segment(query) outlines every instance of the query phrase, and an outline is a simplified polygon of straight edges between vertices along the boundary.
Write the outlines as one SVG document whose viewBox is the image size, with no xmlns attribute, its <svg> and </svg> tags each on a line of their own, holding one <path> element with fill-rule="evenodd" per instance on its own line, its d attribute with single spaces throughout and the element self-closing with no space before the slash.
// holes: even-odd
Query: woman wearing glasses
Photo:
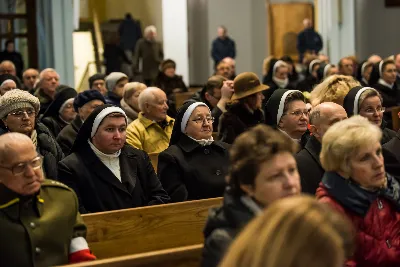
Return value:
<svg viewBox="0 0 400 267">
<path fill-rule="evenodd" d="M 383 135 L 382 134 L 381 144 L 384 144 L 388 142 L 394 137 L 396 136 L 396 132 L 386 127 L 387 123 L 383 119 L 383 114 L 385 111 L 385 107 L 383 107 L 383 101 L 381 96 L 379 92 L 371 87 L 366 87 L 359 86 L 352 88 L 344 99 L 344 107 L 347 113 L 348 117 L 355 115 L 360 115 L 368 119 L 372 123 L 376 125 L 381 128 Z"/>
<path fill-rule="evenodd" d="M 304 147 L 309 137 L 308 129 L 309 117 L 309 110 L 306 106 L 304 94 L 297 90 L 277 89 L 272 95 L 266 105 L 265 111 L 267 124 L 276 128 L 287 135 L 304 149 Z"/>
<path fill-rule="evenodd" d="M 170 142 L 169 148 L 160 154 L 158 160 L 158 175 L 163 187 L 167 192 L 173 202 L 219 197 L 223 195 L 225 184 L 225 177 L 227 173 L 229 160 L 228 149 L 229 145 L 225 143 L 213 140 L 212 134 L 213 130 L 213 118 L 210 110 L 206 104 L 201 102 L 190 102 L 183 105 L 181 109 L 178 111 Z"/>
<path fill-rule="evenodd" d="M 4 94 L 0 99 L 0 135 L 9 132 L 16 132 L 24 134 L 31 138 L 37 150 L 43 157 L 43 168 L 46 178 L 57 180 L 57 166 L 59 161 L 63 159 L 64 156 L 61 149 L 52 136 L 48 128 L 36 120 L 39 113 L 40 105 L 38 98 L 33 96 L 27 92 L 19 89 L 14 89 Z"/>
</svg>

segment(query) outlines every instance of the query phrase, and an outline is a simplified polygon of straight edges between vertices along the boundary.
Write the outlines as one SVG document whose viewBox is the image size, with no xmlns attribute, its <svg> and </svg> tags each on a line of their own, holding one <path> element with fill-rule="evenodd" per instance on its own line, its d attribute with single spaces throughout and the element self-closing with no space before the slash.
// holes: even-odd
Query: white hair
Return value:
<svg viewBox="0 0 400 267">
<path fill-rule="evenodd" d="M 39 80 L 42 80 L 44 77 L 43 78 L 44 74 L 45 74 L 49 72 L 55 72 L 57 74 L 58 78 L 60 77 L 56 70 L 52 68 L 47 68 L 43 70 L 42 70 L 39 75 Z"/>
<path fill-rule="evenodd" d="M 149 87 L 145 89 L 140 93 L 138 100 L 139 109 L 143 111 L 144 111 L 145 104 L 148 103 L 154 102 L 156 97 L 155 94 L 155 93 L 160 91 L 163 92 L 165 92 L 164 91 L 156 87 Z"/>
<path fill-rule="evenodd" d="M 147 26 L 144 30 L 144 35 L 146 36 L 151 32 L 157 33 L 157 30 L 155 26 L 153 25 L 149 25 L 151 26 Z"/>
<path fill-rule="evenodd" d="M 0 88 L 1 88 L 9 83 L 13 83 L 15 86 L 16 89 L 16 84 L 14 80 L 8 79 L 4 81 L 0 86 Z"/>
<path fill-rule="evenodd" d="M 15 64 L 11 61 L 7 60 L 3 60 L 5 61 L 1 61 L 0 65 L 0 69 L 1 69 L 5 66 L 3 65 L 11 65 L 14 70 L 16 70 Z"/>
</svg>

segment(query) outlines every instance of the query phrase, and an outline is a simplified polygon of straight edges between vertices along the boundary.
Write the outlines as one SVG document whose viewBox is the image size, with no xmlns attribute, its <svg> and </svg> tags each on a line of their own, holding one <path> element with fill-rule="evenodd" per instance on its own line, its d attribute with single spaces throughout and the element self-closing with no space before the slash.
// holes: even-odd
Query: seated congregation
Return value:
<svg viewBox="0 0 400 267">
<path fill-rule="evenodd" d="M 139 267 L 139 262 L 153 262 L 154 266 L 163 264 L 156 258 L 181 266 L 296 266 L 341 267 L 400 266 L 400 135 L 399 131 L 400 81 L 396 62 L 400 59 L 400 54 L 386 59 L 370 58 L 357 65 L 352 57 L 342 58 L 336 66 L 325 59 L 306 55 L 303 64 L 296 65 L 289 56 L 265 59 L 263 83 L 254 72 L 234 73 L 234 59 L 225 59 L 216 65 L 216 72 L 199 89 L 188 88 L 175 73 L 176 63 L 169 59 L 161 63 L 160 72 L 154 81 L 146 81 L 149 87 L 118 71 L 107 75 L 97 74 L 89 78 L 90 89 L 79 93 L 69 86 L 60 84 L 57 71 L 49 68 L 40 72 L 34 86 L 22 85 L 17 77 L 0 72 L 0 223 L 4 228 L 0 248 L 0 266 L 50 266 L 92 261 L 81 266 L 118 266 L 119 261 Z"/>
</svg>

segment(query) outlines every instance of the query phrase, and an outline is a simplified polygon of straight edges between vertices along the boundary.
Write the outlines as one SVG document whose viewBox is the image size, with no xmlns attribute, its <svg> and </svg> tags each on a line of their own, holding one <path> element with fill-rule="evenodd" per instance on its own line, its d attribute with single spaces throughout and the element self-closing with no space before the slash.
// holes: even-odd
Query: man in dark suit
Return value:
<svg viewBox="0 0 400 267">
<path fill-rule="evenodd" d="M 314 29 L 311 20 L 307 18 L 303 20 L 304 30 L 298 34 L 297 39 L 297 49 L 299 53 L 299 62 L 302 62 L 304 54 L 307 51 L 314 54 L 318 54 L 320 50 L 322 50 L 323 46 L 323 42 L 321 36 Z"/>
<path fill-rule="evenodd" d="M 321 141 L 323 136 L 330 126 L 339 121 L 347 119 L 347 114 L 343 107 L 333 102 L 324 102 L 315 107 L 310 114 L 310 131 L 312 135 L 303 149 L 295 156 L 297 162 L 299 174 L 301 178 L 302 192 L 314 195 L 318 187 L 324 173 L 325 172 L 321 165 L 319 155 L 321 151 Z"/>
<path fill-rule="evenodd" d="M 211 55 L 213 59 L 215 64 L 214 63 L 215 68 L 224 58 L 229 57 L 233 59 L 236 57 L 236 49 L 234 40 L 231 39 L 227 34 L 227 29 L 223 26 L 219 26 L 218 29 L 218 36 L 212 43 L 212 48 Z"/>
</svg>

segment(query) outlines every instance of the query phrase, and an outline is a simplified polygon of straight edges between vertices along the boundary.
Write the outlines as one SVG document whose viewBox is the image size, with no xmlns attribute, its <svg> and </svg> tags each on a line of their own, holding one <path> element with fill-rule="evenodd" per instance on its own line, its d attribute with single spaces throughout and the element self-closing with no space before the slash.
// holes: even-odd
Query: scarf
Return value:
<svg viewBox="0 0 400 267">
<path fill-rule="evenodd" d="M 30 138 L 31 138 L 32 141 L 35 146 L 36 147 L 37 147 L 37 143 L 38 145 L 37 140 L 37 131 L 35 130 L 33 130 Z"/>
<path fill-rule="evenodd" d="M 204 146 L 211 145 L 214 141 L 213 137 L 212 136 L 208 139 L 202 139 L 198 140 L 191 137 L 192 136 L 187 135 L 188 137 L 196 142 L 202 146 Z"/>
<path fill-rule="evenodd" d="M 393 203 L 396 208 L 396 210 L 400 212 L 400 183 L 391 175 L 387 174 L 387 187 L 373 191 L 366 190 L 350 179 L 346 179 L 334 172 L 325 172 L 322 182 L 329 194 L 343 206 L 362 217 L 366 215 L 372 203 L 379 197 L 383 197 Z"/>
<path fill-rule="evenodd" d="M 289 80 L 288 78 L 284 79 L 280 79 L 274 76 L 273 78 L 272 78 L 275 83 L 280 87 L 278 88 L 285 89 L 286 89 L 287 85 L 289 84 Z"/>
</svg>

